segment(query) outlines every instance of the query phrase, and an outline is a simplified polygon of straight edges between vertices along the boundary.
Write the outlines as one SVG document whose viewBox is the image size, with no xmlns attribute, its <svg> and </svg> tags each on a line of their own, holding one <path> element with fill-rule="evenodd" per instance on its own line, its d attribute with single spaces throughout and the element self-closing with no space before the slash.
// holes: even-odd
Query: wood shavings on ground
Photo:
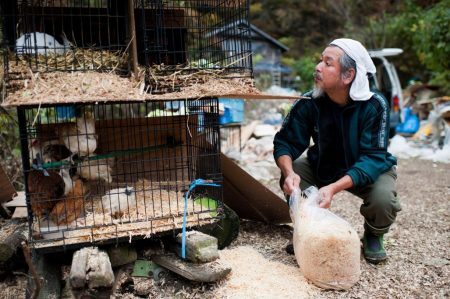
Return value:
<svg viewBox="0 0 450 299">
<path fill-rule="evenodd" d="M 161 94 L 155 94 L 147 93 L 151 87 L 145 85 L 143 81 L 137 82 L 129 78 L 119 76 L 113 73 L 89 72 L 56 72 L 31 74 L 30 79 L 24 80 L 22 88 L 9 92 L 2 106 L 38 105 L 43 104 L 86 103 L 116 101 L 138 101 L 180 99 L 196 99 L 231 94 L 259 94 L 260 92 L 254 87 L 251 79 L 231 77 L 227 78 L 213 76 L 209 78 L 202 73 L 200 83 L 192 82 L 178 91 Z M 171 76 L 167 75 L 164 79 L 172 82 Z M 163 81 L 160 76 L 158 82 Z"/>
<path fill-rule="evenodd" d="M 308 283 L 302 275 L 298 267 L 287 265 L 276 261 L 272 261 L 266 258 L 260 253 L 250 246 L 242 246 L 231 249 L 226 249 L 220 252 L 220 257 L 232 266 L 232 273 L 224 280 L 222 285 L 214 291 L 218 298 L 312 298 L 319 294 L 318 289 Z"/>
</svg>

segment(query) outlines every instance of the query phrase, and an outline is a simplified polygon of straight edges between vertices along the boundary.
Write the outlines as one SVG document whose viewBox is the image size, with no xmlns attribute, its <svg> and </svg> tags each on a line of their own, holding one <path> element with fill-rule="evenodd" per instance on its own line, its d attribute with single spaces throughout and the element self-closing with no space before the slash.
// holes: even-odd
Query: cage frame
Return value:
<svg viewBox="0 0 450 299">
<path fill-rule="evenodd" d="M 98 70 L 107 72 L 121 70 L 117 73 L 122 76 L 130 76 L 133 72 L 136 77 L 139 72 L 133 68 L 133 60 L 138 60 L 141 67 L 145 69 L 145 81 L 151 93 L 160 94 L 182 90 L 186 81 L 159 89 L 154 79 L 155 74 L 163 77 L 186 74 L 208 73 L 219 77 L 253 79 L 249 17 L 250 0 L 213 0 L 206 2 L 199 0 L 191 0 L 179 2 L 164 0 L 151 1 L 147 0 L 133 0 L 136 26 L 137 57 L 133 57 L 132 40 L 127 13 L 119 13 L 119 9 L 127 9 L 126 1 L 112 0 L 91 0 L 98 5 L 86 9 L 106 9 L 106 14 L 92 12 L 92 16 L 75 13 L 76 9 L 84 9 L 82 0 L 14 0 L 3 4 L 2 13 L 6 20 L 3 27 L 4 35 L 4 65 L 5 83 L 9 84 L 24 77 L 18 55 L 11 56 L 11 51 L 18 50 L 17 41 L 21 34 L 14 29 L 19 23 L 19 19 L 25 20 L 22 34 L 38 33 L 53 34 L 55 39 L 72 36 L 72 46 L 63 46 L 64 55 L 79 57 L 67 62 L 67 56 L 58 64 L 58 57 L 49 56 L 45 48 L 43 62 L 39 62 L 36 36 L 32 37 L 34 45 L 33 49 L 24 47 L 31 51 L 31 55 L 21 56 L 32 71 L 49 72 L 60 71 L 65 72 Z M 97 47 L 93 36 L 89 41 L 79 41 L 80 37 L 75 37 L 73 31 L 74 18 L 79 18 L 84 29 L 83 16 L 88 18 L 84 22 L 91 24 L 95 18 L 105 19 L 108 35 L 102 38 L 120 41 L 115 46 L 112 42 L 104 44 L 100 36 Z M 87 51 L 92 48 L 96 53 L 103 49 L 118 51 L 126 56 L 124 61 L 118 62 L 116 66 L 100 64 L 92 66 L 85 66 L 92 60 L 103 60 L 104 54 L 100 53 L 100 58 Z M 163 43 L 174 43 L 175 35 L 165 37 L 172 41 L 163 41 L 164 30 L 187 31 L 185 48 L 164 49 Z M 154 2 L 161 6 L 154 9 L 162 12 L 162 23 L 153 28 L 148 23 L 149 16 L 145 16 Z M 151 30 L 162 31 L 156 37 L 156 48 L 161 47 L 161 51 L 150 49 L 149 43 Z M 63 29 L 55 29 L 60 21 L 62 27 L 66 26 L 63 20 L 64 9 L 71 9 L 65 16 L 72 29 L 72 34 L 67 33 Z M 162 58 L 163 54 L 170 55 L 184 54 L 187 58 L 168 63 Z M 227 27 L 224 31 L 231 31 L 224 37 L 216 38 L 213 33 L 219 27 Z M 33 12 L 27 14 L 27 10 L 20 11 L 20 5 L 43 9 L 41 13 Z M 183 27 L 176 24 L 176 10 L 185 12 L 181 16 L 182 22 L 189 22 Z M 237 20 L 246 20 L 246 26 L 232 26 Z M 223 15 L 216 22 L 208 25 L 208 21 L 216 15 Z M 55 9 L 55 16 L 43 10 L 48 7 Z M 156 62 L 152 64 L 152 53 L 159 57 Z M 223 56 L 221 60 L 213 58 L 216 52 Z M 35 22 L 40 22 L 44 24 L 40 30 Z M 14 71 L 13 64 L 19 64 L 19 69 Z M 48 61 L 56 61 L 54 66 L 49 66 Z M 164 10 L 170 11 L 164 20 Z M 116 26 L 116 33 L 108 33 Z M 120 24 L 126 27 L 119 30 Z M 81 54 L 76 54 L 79 47 Z M 45 21 L 50 23 L 46 28 Z M 84 66 L 76 66 L 77 62 Z M 39 5 L 30 6 L 30 3 Z M 45 68 L 40 69 L 43 63 Z M 57 13 L 57 8 L 62 11 Z M 121 67 L 117 68 L 120 62 Z M 60 3 L 58 7 L 55 3 Z"/>
<path fill-rule="evenodd" d="M 117 229 L 118 227 L 117 223 L 107 225 L 93 226 L 89 226 L 82 228 L 62 229 L 55 232 L 62 233 L 62 237 L 45 240 L 34 239 L 33 232 L 33 225 L 35 222 L 31 208 L 30 195 L 28 190 L 27 174 L 31 169 L 31 160 L 28 141 L 30 140 L 27 124 L 29 120 L 26 115 L 27 109 L 46 108 L 53 108 L 57 105 L 48 104 L 41 107 L 37 107 L 33 105 L 17 107 L 19 126 L 20 142 L 22 150 L 22 160 L 25 179 L 25 191 L 28 214 L 28 218 L 29 240 L 35 250 L 44 253 L 63 251 L 80 248 L 85 246 L 113 244 L 117 244 L 122 242 L 131 241 L 131 236 L 118 233 Z M 153 225 L 154 221 L 159 220 L 170 219 L 170 214 L 159 218 L 151 219 L 144 221 L 129 221 L 128 224 L 132 225 L 136 223 L 146 224 L 150 224 L 150 236 L 146 233 L 133 234 L 132 239 L 136 240 L 171 234 L 175 235 L 176 232 L 181 231 L 181 227 L 173 227 L 159 231 L 154 229 Z M 200 227 L 212 225 L 218 221 L 225 215 L 220 214 L 223 201 L 223 188 L 219 187 L 216 197 L 218 205 L 215 217 L 209 217 L 206 222 L 198 218 L 197 223 L 188 225 L 189 228 Z M 217 139 L 217 145 L 214 153 L 210 153 L 216 156 L 217 161 L 219 161 L 220 149 L 220 125 L 218 122 L 218 97 L 212 97 L 204 100 L 215 103 L 216 115 L 215 114 L 216 121 L 212 124 L 214 133 Z M 90 230 L 90 241 L 84 241 L 66 242 L 66 237 L 64 233 L 79 230 Z M 108 232 L 108 234 L 115 234 L 115 237 L 95 238 L 101 232 L 95 232 L 95 230 L 106 226 L 115 227 L 115 232 Z M 104 102 L 103 105 L 113 105 L 117 104 L 130 106 L 134 104 L 143 105 L 154 104 L 154 101 L 140 102 L 122 102 Z M 216 176 L 213 178 L 216 183 L 223 184 L 223 179 L 220 167 L 220 162 L 218 162 Z M 175 100 L 162 100 L 161 103 L 177 102 L 181 101 L 177 99 Z M 185 99 L 185 103 L 192 101 L 198 101 L 198 99 Z M 87 105 L 93 106 L 96 103 L 82 103 L 82 106 Z M 186 145 L 188 153 L 193 145 Z M 185 187 L 185 191 L 189 186 L 185 184 L 176 187 Z M 205 209 L 206 210 L 199 213 L 211 212 L 213 211 Z M 187 154 L 188 158 L 192 158 L 192 153 Z M 171 118 L 174 116 L 165 116 L 164 118 Z M 189 113 L 185 114 L 189 117 Z M 55 244 L 51 245 L 52 241 Z"/>
</svg>

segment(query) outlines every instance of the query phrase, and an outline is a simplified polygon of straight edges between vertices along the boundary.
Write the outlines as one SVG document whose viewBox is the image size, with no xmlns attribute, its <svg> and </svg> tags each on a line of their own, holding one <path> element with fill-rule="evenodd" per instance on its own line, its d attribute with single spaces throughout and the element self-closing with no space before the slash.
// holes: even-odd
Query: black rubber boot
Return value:
<svg viewBox="0 0 450 299">
<path fill-rule="evenodd" d="M 383 235 L 375 235 L 366 230 L 362 239 L 363 247 L 363 253 L 366 260 L 371 263 L 377 264 L 387 259 L 387 255 L 384 247 L 383 240 Z"/>
</svg>

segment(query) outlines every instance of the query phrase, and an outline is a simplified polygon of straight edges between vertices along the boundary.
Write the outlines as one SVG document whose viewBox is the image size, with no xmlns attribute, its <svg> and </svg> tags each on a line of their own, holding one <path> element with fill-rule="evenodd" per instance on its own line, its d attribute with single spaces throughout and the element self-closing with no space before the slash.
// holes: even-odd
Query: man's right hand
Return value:
<svg viewBox="0 0 450 299">
<path fill-rule="evenodd" d="M 300 183 L 301 179 L 299 175 L 294 172 L 292 172 L 287 176 L 286 176 L 284 181 L 283 188 L 284 193 L 289 195 L 293 192 L 295 188 L 299 188 Z"/>
</svg>

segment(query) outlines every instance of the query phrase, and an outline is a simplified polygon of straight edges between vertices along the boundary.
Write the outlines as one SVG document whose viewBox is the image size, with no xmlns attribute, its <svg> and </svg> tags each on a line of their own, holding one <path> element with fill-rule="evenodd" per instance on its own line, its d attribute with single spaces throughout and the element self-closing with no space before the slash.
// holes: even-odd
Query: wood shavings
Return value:
<svg viewBox="0 0 450 299">
<path fill-rule="evenodd" d="M 231 249 L 226 249 L 220 252 L 220 258 L 232 266 L 232 272 L 223 282 L 219 288 L 215 290 L 215 295 L 219 298 L 311 298 L 318 294 L 317 289 L 309 284 L 301 274 L 297 267 L 286 265 L 276 261 L 272 261 L 266 258 L 260 253 L 250 246 L 241 246 Z"/>
</svg>

